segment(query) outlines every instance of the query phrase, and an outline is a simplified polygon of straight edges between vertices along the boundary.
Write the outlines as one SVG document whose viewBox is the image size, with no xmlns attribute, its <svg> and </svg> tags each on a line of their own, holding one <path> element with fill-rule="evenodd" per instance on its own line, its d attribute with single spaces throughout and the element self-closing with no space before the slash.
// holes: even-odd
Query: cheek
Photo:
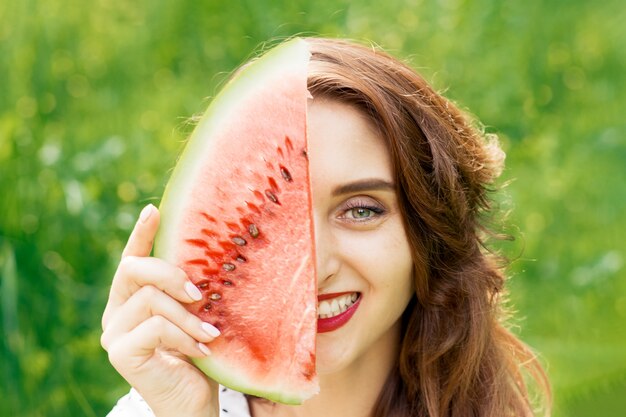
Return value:
<svg viewBox="0 0 626 417">
<path fill-rule="evenodd" d="M 409 245 L 402 226 L 391 224 L 383 229 L 368 233 L 366 237 L 354 236 L 348 249 L 344 252 L 349 263 L 358 271 L 360 276 L 365 280 L 374 293 L 385 293 L 391 296 L 398 297 L 398 301 L 410 298 L 413 292 L 413 263 Z"/>
</svg>

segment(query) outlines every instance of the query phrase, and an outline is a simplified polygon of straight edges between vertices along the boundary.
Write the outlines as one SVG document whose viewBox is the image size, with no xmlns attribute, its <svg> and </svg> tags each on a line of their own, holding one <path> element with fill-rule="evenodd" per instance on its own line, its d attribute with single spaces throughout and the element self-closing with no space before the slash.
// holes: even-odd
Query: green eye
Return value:
<svg viewBox="0 0 626 417">
<path fill-rule="evenodd" d="M 359 207 L 351 209 L 351 214 L 353 218 L 358 219 L 369 218 L 372 214 L 372 210 L 362 207 Z"/>
<path fill-rule="evenodd" d="M 339 213 L 339 217 L 353 224 L 361 223 L 362 224 L 371 224 L 379 219 L 386 211 L 383 206 L 376 202 L 371 198 L 353 198 L 346 202 L 341 208 L 341 212 Z"/>
</svg>

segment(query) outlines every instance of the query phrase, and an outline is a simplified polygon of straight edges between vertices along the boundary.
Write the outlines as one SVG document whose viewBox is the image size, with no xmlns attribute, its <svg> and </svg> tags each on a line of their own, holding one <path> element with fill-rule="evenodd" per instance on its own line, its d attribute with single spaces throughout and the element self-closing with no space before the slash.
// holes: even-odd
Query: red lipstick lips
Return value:
<svg viewBox="0 0 626 417">
<path fill-rule="evenodd" d="M 361 296 L 359 293 L 357 300 L 345 311 L 333 317 L 327 318 L 318 318 L 317 325 L 317 333 L 323 333 L 333 331 L 339 328 L 348 322 L 355 312 L 359 305 L 361 300 Z M 337 297 L 347 293 L 336 293 L 334 294 L 328 294 L 320 295 L 317 300 L 321 301 Z"/>
</svg>

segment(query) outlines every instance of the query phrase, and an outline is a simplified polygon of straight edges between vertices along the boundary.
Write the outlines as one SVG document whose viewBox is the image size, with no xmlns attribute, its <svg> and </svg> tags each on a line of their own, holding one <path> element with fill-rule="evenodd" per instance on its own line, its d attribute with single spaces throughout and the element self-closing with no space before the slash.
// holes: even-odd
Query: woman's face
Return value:
<svg viewBox="0 0 626 417">
<path fill-rule="evenodd" d="M 321 375 L 348 369 L 366 358 L 394 355 L 398 344 L 400 318 L 413 294 L 412 273 L 413 265 L 410 251 L 397 201 L 390 158 L 383 139 L 369 120 L 354 107 L 331 100 L 316 99 L 309 102 L 308 119 L 309 155 L 314 209 L 319 302 L 318 319 L 317 366 Z"/>
</svg>

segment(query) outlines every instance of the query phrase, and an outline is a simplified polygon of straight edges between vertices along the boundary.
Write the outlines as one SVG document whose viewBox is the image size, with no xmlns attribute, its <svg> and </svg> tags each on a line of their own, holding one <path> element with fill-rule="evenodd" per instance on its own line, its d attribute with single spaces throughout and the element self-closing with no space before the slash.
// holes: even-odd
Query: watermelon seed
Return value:
<svg viewBox="0 0 626 417">
<path fill-rule="evenodd" d="M 272 191 L 273 192 L 278 192 L 280 191 L 278 187 L 278 185 L 276 181 L 273 177 L 267 177 L 268 181 L 269 184 Z"/>
<path fill-rule="evenodd" d="M 209 283 L 207 282 L 202 282 L 198 284 L 197 283 L 197 287 L 202 290 L 207 288 L 209 285 Z"/>
<path fill-rule="evenodd" d="M 227 251 L 231 250 L 235 248 L 235 246 L 232 242 L 223 240 L 225 241 L 220 241 L 219 240 L 218 245 L 226 251 Z"/>
<path fill-rule="evenodd" d="M 277 204 L 280 205 L 280 203 L 277 198 L 276 196 L 271 190 L 267 189 L 266 191 L 265 189 L 265 194 L 269 200 L 273 201 L 272 202 Z"/>
<path fill-rule="evenodd" d="M 245 239 L 240 236 L 236 236 L 232 238 L 232 240 L 235 244 L 239 246 L 243 246 L 247 243 Z"/>
<path fill-rule="evenodd" d="M 257 214 L 260 214 L 261 212 L 259 208 L 254 204 L 246 201 L 245 203 L 248 208 L 252 211 Z"/>
<path fill-rule="evenodd" d="M 224 270 L 229 272 L 235 270 L 235 265 L 231 263 L 224 263 L 222 266 Z"/>
<path fill-rule="evenodd" d="M 218 237 L 219 235 L 215 232 L 211 230 L 203 228 L 202 230 L 201 228 L 201 233 L 209 237 Z"/>
<path fill-rule="evenodd" d="M 287 182 L 291 182 L 293 181 L 292 177 L 290 173 L 285 167 L 281 166 L 280 167 L 280 171 L 282 176 Z"/>
<path fill-rule="evenodd" d="M 250 224 L 248 228 L 250 234 L 253 238 L 257 238 L 259 235 L 259 231 L 256 225 L 254 224 Z"/>
<path fill-rule="evenodd" d="M 199 247 L 208 247 L 208 243 L 205 240 L 201 239 L 185 239 L 186 242 L 192 245 Z"/>
<path fill-rule="evenodd" d="M 304 158 L 308 160 L 308 155 L 306 149 L 303 149 L 302 152 L 302 156 L 303 154 Z"/>
<path fill-rule="evenodd" d="M 208 266 L 208 261 L 205 259 L 194 259 L 186 261 L 187 264 L 191 265 L 195 265 Z"/>
<path fill-rule="evenodd" d="M 199 213 L 207 220 L 211 222 L 215 223 L 216 221 L 214 217 L 209 215 L 209 214 L 202 212 Z"/>
<path fill-rule="evenodd" d="M 293 150 L 293 145 L 289 137 L 287 136 L 285 136 L 285 144 L 288 150 Z"/>
<path fill-rule="evenodd" d="M 210 303 L 208 303 L 203 306 L 203 310 L 208 312 L 212 307 Z"/>
<path fill-rule="evenodd" d="M 239 225 L 235 223 L 229 222 L 225 222 L 225 224 L 231 231 L 235 231 L 239 230 Z"/>
<path fill-rule="evenodd" d="M 264 200 L 263 198 L 263 194 L 258 191 L 259 190 L 254 190 L 253 193 L 256 198 L 262 201 Z"/>
<path fill-rule="evenodd" d="M 223 297 L 218 293 L 213 293 L 210 295 L 210 299 L 214 301 L 217 301 L 221 299 Z"/>
<path fill-rule="evenodd" d="M 236 258 L 237 261 L 242 262 L 242 263 L 247 261 L 247 259 L 243 256 L 240 254 L 238 254 Z"/>
<path fill-rule="evenodd" d="M 233 283 L 231 281 L 225 280 L 221 283 L 223 283 L 223 285 L 228 286 L 232 286 Z"/>
<path fill-rule="evenodd" d="M 206 276 L 211 276 L 219 273 L 219 270 L 218 270 L 214 268 L 208 267 L 202 269 L 202 273 Z M 209 256 L 221 256 L 221 253 L 215 254 L 212 253 L 207 251 Z"/>
</svg>

